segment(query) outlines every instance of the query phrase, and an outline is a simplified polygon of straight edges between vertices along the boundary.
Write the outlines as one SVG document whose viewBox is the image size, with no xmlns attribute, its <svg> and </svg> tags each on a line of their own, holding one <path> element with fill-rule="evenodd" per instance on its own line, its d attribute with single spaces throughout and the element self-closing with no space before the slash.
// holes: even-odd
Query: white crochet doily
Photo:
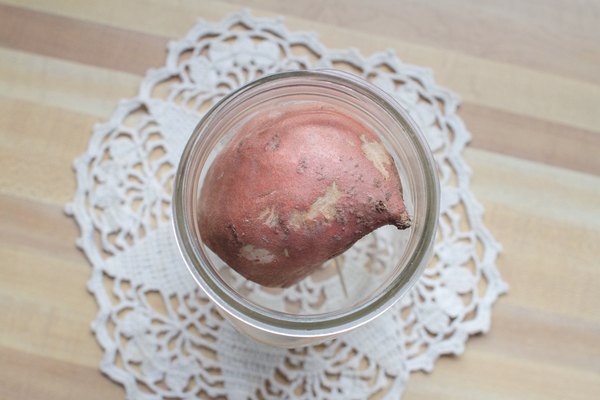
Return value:
<svg viewBox="0 0 600 400">
<path fill-rule="evenodd" d="M 65 209 L 78 222 L 82 236 L 76 241 L 94 266 L 88 288 L 96 298 L 100 309 L 91 326 L 105 354 L 99 368 L 113 380 L 124 385 L 128 399 L 223 397 L 234 399 L 301 398 L 365 399 L 376 392 L 394 400 L 400 397 L 412 370 L 430 371 L 441 354 L 461 354 L 469 335 L 489 330 L 492 304 L 507 288 L 495 266 L 500 247 L 482 223 L 483 209 L 474 199 L 469 187 L 471 173 L 460 154 L 471 137 L 456 114 L 459 101 L 455 95 L 433 83 L 431 71 L 401 63 L 391 51 L 363 57 L 355 49 L 331 50 L 323 46 L 314 33 L 289 32 L 280 20 L 258 19 L 240 11 L 215 24 L 200 20 L 183 39 L 170 43 L 165 67 L 148 71 L 136 98 L 121 101 L 109 122 L 95 126 L 87 151 L 74 162 L 78 184 L 74 199 Z M 186 140 L 204 112 L 229 92 L 264 74 L 299 68 L 342 68 L 363 76 L 389 92 L 408 110 L 425 133 L 438 165 L 442 192 L 440 225 L 433 259 L 412 292 L 381 317 L 354 332 L 321 345 L 289 350 L 260 345 L 236 332 L 219 314 L 191 279 L 177 251 L 171 226 L 171 191 L 175 170 Z M 327 289 L 328 281 L 317 283 L 308 278 L 286 292 L 286 299 L 299 300 L 300 307 L 312 307 L 311 298 Z M 366 241 L 353 255 L 375 259 L 386 252 L 384 239 L 377 243 Z"/>
</svg>

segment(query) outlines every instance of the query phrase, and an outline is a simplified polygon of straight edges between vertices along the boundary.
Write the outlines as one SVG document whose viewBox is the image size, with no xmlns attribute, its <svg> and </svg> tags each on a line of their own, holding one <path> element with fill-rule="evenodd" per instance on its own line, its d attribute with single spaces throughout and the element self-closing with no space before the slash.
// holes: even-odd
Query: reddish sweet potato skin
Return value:
<svg viewBox="0 0 600 400">
<path fill-rule="evenodd" d="M 201 191 L 199 206 L 199 228 L 202 240 L 230 266 L 248 279 L 268 287 L 287 287 L 304 278 L 329 259 L 342 253 L 363 236 L 383 225 L 392 224 L 403 230 L 411 225 L 404 205 L 401 182 L 393 161 L 376 135 L 356 119 L 331 108 L 319 105 L 288 105 L 283 110 L 264 113 L 255 117 L 241 129 L 219 154 L 209 169 Z"/>
</svg>

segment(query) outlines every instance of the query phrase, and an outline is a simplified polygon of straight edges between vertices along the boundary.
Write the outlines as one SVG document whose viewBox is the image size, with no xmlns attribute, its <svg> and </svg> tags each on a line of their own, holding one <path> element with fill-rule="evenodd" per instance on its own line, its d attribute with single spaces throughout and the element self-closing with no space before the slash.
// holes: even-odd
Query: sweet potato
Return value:
<svg viewBox="0 0 600 400">
<path fill-rule="evenodd" d="M 289 105 L 280 110 L 262 113 L 243 125 L 210 166 L 201 190 L 198 221 L 201 238 L 220 258 L 246 278 L 268 287 L 287 287 L 307 276 L 326 261 L 344 252 L 363 236 L 383 225 L 392 224 L 401 229 L 410 227 L 410 218 L 404 206 L 401 183 L 393 160 L 376 134 L 355 118 L 329 107 L 320 105 Z"/>
</svg>

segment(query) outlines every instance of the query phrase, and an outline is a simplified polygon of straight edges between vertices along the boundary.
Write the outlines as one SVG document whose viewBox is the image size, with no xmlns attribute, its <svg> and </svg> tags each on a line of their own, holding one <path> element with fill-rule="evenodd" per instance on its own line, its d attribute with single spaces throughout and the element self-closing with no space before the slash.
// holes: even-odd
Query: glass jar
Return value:
<svg viewBox="0 0 600 400">
<path fill-rule="evenodd" d="M 413 285 L 430 259 L 438 222 L 439 208 L 439 185 L 434 160 L 422 133 L 403 108 L 388 94 L 361 78 L 345 72 L 330 70 L 285 72 L 267 76 L 245 85 L 224 98 L 207 113 L 195 129 L 184 150 L 176 176 L 173 200 L 173 222 L 178 245 L 191 275 L 224 317 L 231 321 L 240 331 L 261 342 L 281 347 L 296 347 L 320 342 L 363 325 L 381 314 L 399 300 Z M 206 172 L 218 153 L 243 125 L 262 112 L 297 103 L 316 103 L 337 109 L 356 118 L 376 133 L 393 159 L 402 182 L 406 207 L 412 218 L 412 227 L 401 232 L 394 227 L 380 228 L 359 241 L 347 252 L 326 263 L 312 275 L 292 287 L 284 289 L 265 288 L 246 280 L 220 260 L 203 242 L 198 228 L 199 198 Z"/>
</svg>

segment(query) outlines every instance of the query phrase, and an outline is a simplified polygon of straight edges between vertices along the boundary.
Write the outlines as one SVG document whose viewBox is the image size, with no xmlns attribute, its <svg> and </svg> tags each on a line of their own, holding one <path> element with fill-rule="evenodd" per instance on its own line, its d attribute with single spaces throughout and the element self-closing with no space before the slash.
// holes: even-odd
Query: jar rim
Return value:
<svg viewBox="0 0 600 400">
<path fill-rule="evenodd" d="M 234 318 L 262 331 L 284 336 L 312 338 L 337 334 L 353 329 L 374 319 L 398 301 L 415 283 L 429 258 L 437 230 L 439 211 L 439 183 L 433 157 L 423 134 L 402 106 L 380 88 L 353 74 L 337 70 L 296 70 L 268 75 L 248 83 L 226 96 L 208 111 L 195 128 L 184 149 L 175 177 L 173 197 L 173 225 L 178 246 L 187 267 L 196 282 L 216 305 Z M 423 231 L 404 268 L 378 295 L 354 309 L 332 316 L 325 314 L 310 316 L 295 316 L 271 310 L 264 311 L 215 279 L 215 272 L 204 266 L 211 263 L 196 239 L 194 232 L 195 219 L 185 213 L 186 204 L 196 192 L 198 179 L 190 179 L 196 171 L 190 161 L 203 138 L 203 130 L 236 102 L 242 101 L 257 90 L 268 90 L 301 81 L 322 84 L 332 84 L 352 89 L 377 104 L 408 133 L 407 138 L 418 153 L 417 158 L 422 162 L 426 191 L 426 210 Z"/>
</svg>

